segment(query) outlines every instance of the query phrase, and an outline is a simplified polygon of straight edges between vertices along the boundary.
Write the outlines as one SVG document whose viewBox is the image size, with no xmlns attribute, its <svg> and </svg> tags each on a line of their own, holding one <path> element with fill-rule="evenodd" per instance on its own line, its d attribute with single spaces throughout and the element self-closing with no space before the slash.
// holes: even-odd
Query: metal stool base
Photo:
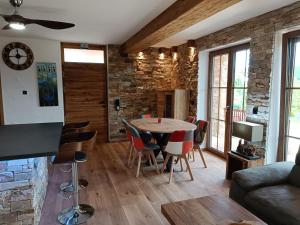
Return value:
<svg viewBox="0 0 300 225">
<path fill-rule="evenodd" d="M 58 222 L 64 225 L 72 225 L 85 223 L 92 217 L 94 213 L 94 209 L 92 206 L 85 204 L 79 204 L 79 209 L 77 209 L 74 207 L 65 209 L 61 212 L 58 215 Z"/>
<path fill-rule="evenodd" d="M 75 189 L 73 185 L 72 181 L 68 182 L 67 182 L 60 185 L 60 191 L 65 192 L 73 192 L 71 193 L 75 192 Z M 79 189 L 80 190 L 82 190 L 88 187 L 88 181 L 84 179 L 79 179 L 78 183 Z"/>
</svg>

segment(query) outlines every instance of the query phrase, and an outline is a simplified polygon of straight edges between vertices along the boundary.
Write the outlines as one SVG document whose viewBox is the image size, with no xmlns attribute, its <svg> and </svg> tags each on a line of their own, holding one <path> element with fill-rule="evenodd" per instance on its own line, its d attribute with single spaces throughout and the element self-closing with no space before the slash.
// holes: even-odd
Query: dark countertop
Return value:
<svg viewBox="0 0 300 225">
<path fill-rule="evenodd" d="M 48 123 L 32 124 L 10 125 L 6 125 L 0 126 L 0 161 L 6 160 L 10 160 L 30 158 L 42 157 L 55 155 L 58 152 L 59 148 L 61 133 L 62 133 L 63 123 Z"/>
</svg>

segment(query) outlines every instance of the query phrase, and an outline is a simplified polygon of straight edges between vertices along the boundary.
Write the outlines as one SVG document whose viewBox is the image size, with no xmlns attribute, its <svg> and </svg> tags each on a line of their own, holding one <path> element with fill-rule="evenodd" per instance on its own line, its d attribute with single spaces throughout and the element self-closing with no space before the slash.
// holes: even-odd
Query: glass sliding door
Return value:
<svg viewBox="0 0 300 225">
<path fill-rule="evenodd" d="M 285 119 L 283 127 L 281 125 L 281 132 L 285 132 L 280 136 L 283 137 L 283 160 L 292 161 L 294 161 L 300 145 L 300 32 L 292 33 L 293 34 L 297 34 L 288 39 L 286 48 L 287 52 L 284 71 L 285 71 L 282 84 L 285 86 L 282 90 L 284 98 L 281 106 L 283 118 Z M 279 160 L 282 160 L 280 157 Z"/>
<path fill-rule="evenodd" d="M 219 154 L 220 155 L 226 157 L 226 153 L 231 149 L 231 146 L 236 144 L 237 139 L 232 138 L 231 133 L 231 127 L 232 121 L 240 121 L 246 119 L 246 107 L 247 93 L 248 73 L 250 52 L 249 44 L 230 48 L 210 53 L 210 68 L 209 91 L 209 105 L 208 114 L 210 125 L 208 140 L 208 149 Z"/>
<path fill-rule="evenodd" d="M 213 56 L 212 60 L 211 71 L 211 79 L 210 96 L 211 100 L 210 109 L 210 141 L 209 146 L 215 150 L 224 153 L 225 141 L 225 123 L 227 100 L 228 78 L 228 71 L 229 53 L 224 53 L 226 54 L 221 54 Z"/>
<path fill-rule="evenodd" d="M 233 93 L 232 118 L 232 122 L 246 121 L 246 111 L 247 95 L 248 81 L 249 65 L 250 51 L 247 47 L 246 49 L 242 49 L 235 52 L 234 51 L 233 60 L 233 88 L 232 95 Z M 240 139 L 236 137 L 232 136 L 231 141 L 231 149 L 236 149 L 237 146 Z"/>
</svg>

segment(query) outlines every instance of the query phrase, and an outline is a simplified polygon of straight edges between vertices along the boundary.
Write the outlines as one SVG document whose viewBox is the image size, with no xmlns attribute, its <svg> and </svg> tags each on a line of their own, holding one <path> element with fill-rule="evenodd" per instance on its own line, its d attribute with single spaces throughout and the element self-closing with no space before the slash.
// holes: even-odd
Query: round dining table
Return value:
<svg viewBox="0 0 300 225">
<path fill-rule="evenodd" d="M 176 119 L 166 118 L 161 118 L 161 122 L 159 124 L 158 122 L 158 118 L 144 118 L 140 119 L 136 119 L 131 121 L 130 123 L 139 130 L 143 132 L 151 132 L 152 136 L 156 139 L 157 144 L 161 148 L 153 152 L 156 158 L 160 151 L 161 151 L 164 158 L 165 160 L 167 153 L 163 150 L 166 145 L 168 141 L 170 135 L 174 132 L 180 130 L 189 131 L 193 131 L 197 129 L 197 126 L 191 123 Z M 168 161 L 166 167 L 167 167 L 167 171 L 171 171 L 170 170 L 172 162 L 172 156 Z"/>
<path fill-rule="evenodd" d="M 166 134 L 170 134 L 178 130 L 182 130 L 189 131 L 196 130 L 197 126 L 191 123 L 176 119 L 166 118 L 161 118 L 161 123 L 158 123 L 158 118 L 144 118 L 140 119 L 136 119 L 131 121 L 131 124 L 137 128 L 138 129 L 142 131 L 154 133 Z"/>
</svg>

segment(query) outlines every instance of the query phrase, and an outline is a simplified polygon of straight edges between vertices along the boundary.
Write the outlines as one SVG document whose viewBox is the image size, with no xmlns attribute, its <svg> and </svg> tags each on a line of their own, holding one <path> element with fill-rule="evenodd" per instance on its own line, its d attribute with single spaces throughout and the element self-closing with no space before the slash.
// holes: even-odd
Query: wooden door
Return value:
<svg viewBox="0 0 300 225">
<path fill-rule="evenodd" d="M 80 62 L 74 62 L 74 59 L 70 60 L 66 59 L 66 49 L 81 49 L 79 44 L 62 43 L 63 79 L 64 93 L 65 119 L 66 123 L 70 122 L 91 121 L 91 129 L 96 129 L 98 132 L 97 140 L 101 142 L 106 142 L 108 138 L 107 111 L 107 80 L 106 53 L 105 46 L 93 45 L 88 45 L 88 50 L 96 50 L 103 51 L 103 60 L 99 63 L 81 62 L 86 60 L 81 57 L 77 60 Z"/>
</svg>

